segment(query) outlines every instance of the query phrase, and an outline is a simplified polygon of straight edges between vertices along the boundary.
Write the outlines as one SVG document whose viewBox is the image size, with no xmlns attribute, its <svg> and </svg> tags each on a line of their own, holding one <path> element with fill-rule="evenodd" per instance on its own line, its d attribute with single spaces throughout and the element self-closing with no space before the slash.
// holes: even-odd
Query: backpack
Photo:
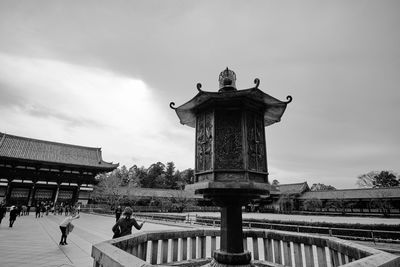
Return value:
<svg viewBox="0 0 400 267">
<path fill-rule="evenodd" d="M 113 230 L 112 228 L 114 234 L 112 238 L 115 239 L 113 238 L 117 238 L 121 236 L 121 230 L 119 225 L 115 226 L 117 227 L 113 227 Z"/>
</svg>

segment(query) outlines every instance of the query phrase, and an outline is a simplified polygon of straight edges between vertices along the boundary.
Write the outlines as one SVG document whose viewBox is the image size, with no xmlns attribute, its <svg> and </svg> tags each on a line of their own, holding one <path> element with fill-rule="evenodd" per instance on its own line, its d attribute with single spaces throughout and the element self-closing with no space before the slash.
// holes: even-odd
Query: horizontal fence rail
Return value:
<svg viewBox="0 0 400 267">
<path fill-rule="evenodd" d="M 273 264 L 280 264 L 284 266 L 315 267 L 313 266 L 328 267 L 345 266 L 349 267 L 362 266 L 400 266 L 400 257 L 371 248 L 333 237 L 314 236 L 308 234 L 266 230 L 244 230 L 244 237 L 243 241 L 244 249 L 251 252 L 253 263 L 260 266 L 273 266 Z M 220 233 L 219 229 L 193 229 L 177 231 L 142 232 L 93 245 L 92 256 L 94 260 L 94 267 L 119 266 L 173 265 L 178 266 L 198 266 L 210 262 L 213 250 L 219 249 Z"/>
<path fill-rule="evenodd" d="M 366 241 L 378 241 L 400 243 L 400 231 L 390 231 L 370 229 L 370 230 L 365 229 L 347 228 L 325 227 L 300 225 L 292 224 L 260 222 L 259 221 L 243 220 L 243 227 L 251 229 L 255 228 L 258 229 L 264 229 L 288 231 L 295 232 L 321 234 L 347 239 L 361 240 Z M 208 218 L 199 216 L 195 216 L 156 214 L 143 214 L 139 213 L 134 216 L 141 218 L 147 219 L 167 221 L 192 223 L 203 225 L 211 226 L 215 227 L 220 226 L 220 218 Z"/>
</svg>

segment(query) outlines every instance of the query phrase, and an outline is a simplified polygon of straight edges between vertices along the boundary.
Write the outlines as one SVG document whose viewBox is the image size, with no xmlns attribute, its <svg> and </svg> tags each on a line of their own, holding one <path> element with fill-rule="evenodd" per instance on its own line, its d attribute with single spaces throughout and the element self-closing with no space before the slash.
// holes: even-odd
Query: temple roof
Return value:
<svg viewBox="0 0 400 267">
<path fill-rule="evenodd" d="M 309 190 L 310 189 L 306 181 L 301 183 L 285 184 L 281 184 L 275 187 L 276 189 L 275 193 L 279 195 L 286 195 L 299 194 L 299 195 Z M 273 194 L 273 192 L 270 193 Z"/>
<path fill-rule="evenodd" d="M 209 92 L 200 90 L 201 86 L 199 83 L 197 87 L 199 92 L 194 98 L 182 105 L 176 108 L 174 107 L 175 103 L 171 102 L 170 107 L 175 110 L 180 120 L 180 123 L 194 128 L 196 121 L 196 108 L 209 101 L 213 101 L 233 99 L 247 99 L 252 100 L 261 104 L 265 107 L 264 118 L 265 127 L 274 123 L 279 122 L 287 106 L 287 104 L 291 102 L 292 98 L 291 96 L 286 97 L 288 101 L 281 101 L 265 93 L 258 88 L 259 81 L 256 79 L 257 86 L 249 89 L 223 92 Z"/>
<path fill-rule="evenodd" d="M 392 187 L 388 188 L 373 188 L 351 189 L 336 190 L 322 191 L 309 191 L 304 193 L 299 199 L 303 200 L 315 198 L 320 199 L 373 199 L 400 198 L 400 187 Z"/>
<path fill-rule="evenodd" d="M 61 143 L 47 141 L 11 135 L 0 132 L 0 158 L 37 162 L 44 164 L 53 164 L 70 165 L 94 168 L 108 171 L 116 168 L 120 165 L 103 161 L 102 156 L 101 148 L 94 148 Z"/>
</svg>

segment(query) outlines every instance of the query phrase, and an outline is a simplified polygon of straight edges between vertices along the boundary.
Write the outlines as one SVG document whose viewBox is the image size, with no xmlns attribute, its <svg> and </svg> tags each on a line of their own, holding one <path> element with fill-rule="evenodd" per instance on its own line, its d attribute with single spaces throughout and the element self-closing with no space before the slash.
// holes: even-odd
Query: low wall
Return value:
<svg viewBox="0 0 400 267">
<path fill-rule="evenodd" d="M 244 249 L 252 252 L 252 260 L 255 265 L 272 266 L 279 264 L 286 266 L 328 267 L 343 266 L 349 267 L 364 266 L 370 266 L 393 267 L 400 266 L 400 257 L 384 252 L 337 238 L 318 236 L 306 234 L 267 230 L 244 230 Z M 212 251 L 219 248 L 219 229 L 189 229 L 191 230 L 153 232 L 145 231 L 97 244 L 92 247 L 92 256 L 94 260 L 94 267 L 145 266 L 158 265 L 197 266 L 210 261 Z"/>
</svg>

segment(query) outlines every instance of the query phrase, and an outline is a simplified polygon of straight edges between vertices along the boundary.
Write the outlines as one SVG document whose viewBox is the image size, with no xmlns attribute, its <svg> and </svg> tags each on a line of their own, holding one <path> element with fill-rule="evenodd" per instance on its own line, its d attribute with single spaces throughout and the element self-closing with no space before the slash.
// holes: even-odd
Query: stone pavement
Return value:
<svg viewBox="0 0 400 267">
<path fill-rule="evenodd" d="M 89 267 L 94 265 L 91 256 L 92 245 L 106 240 L 111 239 L 112 233 L 111 229 L 116 220 L 112 217 L 109 217 L 97 215 L 81 213 L 81 218 L 73 221 L 74 227 L 73 232 L 69 234 L 67 239 L 68 245 L 64 246 L 59 246 L 61 234 L 58 224 L 66 216 L 62 215 L 50 215 L 35 219 L 35 215 L 17 217 L 17 220 L 12 228 L 8 228 L 9 218 L 7 213 L 0 226 L 0 267 L 23 267 L 27 266 L 44 267 L 68 266 L 81 267 Z M 146 222 L 142 229 L 145 230 L 179 229 L 179 226 L 163 225 Z"/>
</svg>

